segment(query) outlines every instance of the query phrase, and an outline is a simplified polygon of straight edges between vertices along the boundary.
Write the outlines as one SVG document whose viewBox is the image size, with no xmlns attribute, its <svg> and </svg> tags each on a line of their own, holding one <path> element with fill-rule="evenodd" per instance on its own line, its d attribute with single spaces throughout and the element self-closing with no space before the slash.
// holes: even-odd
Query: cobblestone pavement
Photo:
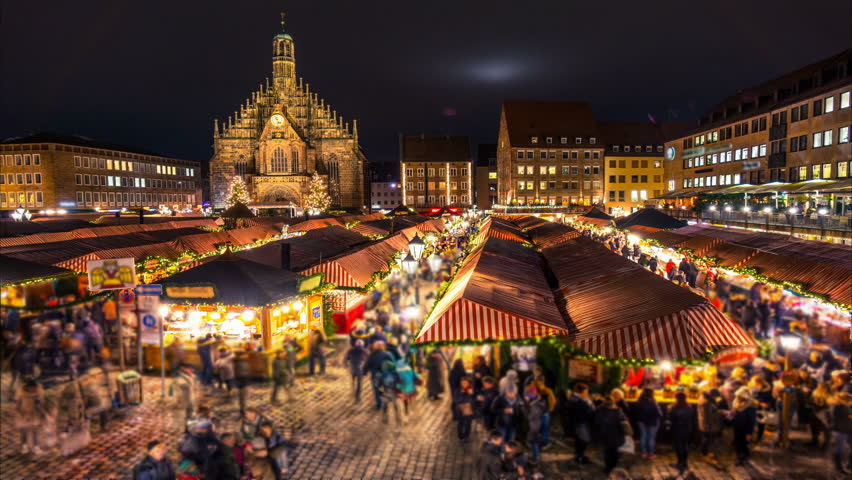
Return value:
<svg viewBox="0 0 852 480">
<path fill-rule="evenodd" d="M 293 467 L 292 479 L 332 480 L 379 479 L 395 480 L 440 479 L 467 480 L 475 478 L 474 468 L 482 429 L 476 428 L 473 442 L 463 445 L 456 440 L 447 399 L 432 402 L 420 395 L 402 426 L 383 424 L 373 405 L 368 380 L 360 403 L 354 404 L 348 375 L 333 359 L 326 375 L 321 377 L 299 376 L 293 402 L 277 408 L 268 405 L 269 385 L 250 386 L 249 404 L 257 407 L 282 427 L 286 435 L 298 442 Z M 161 401 L 159 377 L 146 376 L 144 380 L 146 395 L 141 405 L 122 410 L 104 433 L 93 427 L 93 440 L 86 449 L 66 459 L 50 454 L 37 457 L 19 455 L 19 437 L 13 426 L 12 404 L 5 398 L 2 403 L 0 441 L 0 479 L 125 479 L 142 456 L 145 443 L 154 438 L 163 439 L 174 453 L 182 430 L 182 417 L 169 400 Z M 833 479 L 827 457 L 815 450 L 793 456 L 767 447 L 758 447 L 753 456 L 753 465 L 747 468 L 733 467 L 716 468 L 696 458 L 691 459 L 692 472 L 701 480 L 730 479 Z M 542 454 L 541 470 L 547 479 L 602 479 L 600 451 L 592 449 L 589 455 L 596 463 L 580 469 L 570 461 L 570 447 L 558 444 Z M 675 479 L 677 472 L 668 466 L 675 458 L 669 447 L 664 444 L 659 447 L 660 455 L 653 461 L 637 460 L 633 455 L 622 462 L 636 478 Z M 221 396 L 212 396 L 210 402 L 225 431 L 235 430 L 238 419 L 236 397 L 228 401 Z M 721 458 L 722 465 L 733 465 L 729 452 Z M 4 395 L 8 380 L 4 375 Z"/>
</svg>

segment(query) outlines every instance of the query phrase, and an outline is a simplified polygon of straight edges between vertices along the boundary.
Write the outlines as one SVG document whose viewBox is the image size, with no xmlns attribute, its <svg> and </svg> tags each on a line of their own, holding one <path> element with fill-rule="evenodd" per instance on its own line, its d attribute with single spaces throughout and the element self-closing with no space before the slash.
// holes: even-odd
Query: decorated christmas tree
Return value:
<svg viewBox="0 0 852 480">
<path fill-rule="evenodd" d="M 239 203 L 245 205 L 249 204 L 251 201 L 247 186 L 241 176 L 235 176 L 230 185 L 228 197 L 226 201 L 226 208 L 229 208 Z"/>
<path fill-rule="evenodd" d="M 309 214 L 315 215 L 327 211 L 331 205 L 331 199 L 328 194 L 326 185 L 322 178 L 315 171 L 309 185 L 309 192 L 305 199 L 305 203 L 304 207 L 308 210 Z"/>
</svg>

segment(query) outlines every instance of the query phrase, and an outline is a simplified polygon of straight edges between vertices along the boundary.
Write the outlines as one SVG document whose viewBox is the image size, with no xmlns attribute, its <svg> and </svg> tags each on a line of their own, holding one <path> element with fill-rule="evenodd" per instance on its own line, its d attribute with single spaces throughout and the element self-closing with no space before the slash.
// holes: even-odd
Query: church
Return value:
<svg viewBox="0 0 852 480">
<path fill-rule="evenodd" d="M 260 84 L 223 125 L 214 119 L 213 154 L 210 163 L 210 186 L 213 208 L 224 208 L 232 178 L 242 176 L 249 189 L 253 207 L 302 206 L 314 173 L 320 174 L 328 188 L 333 207 L 359 211 L 365 204 L 365 188 L 367 160 L 358 144 L 357 121 L 345 122 L 332 107 L 296 75 L 294 40 L 283 28 L 284 24 L 282 13 L 282 32 L 274 36 L 272 43 L 272 79 Z"/>
</svg>

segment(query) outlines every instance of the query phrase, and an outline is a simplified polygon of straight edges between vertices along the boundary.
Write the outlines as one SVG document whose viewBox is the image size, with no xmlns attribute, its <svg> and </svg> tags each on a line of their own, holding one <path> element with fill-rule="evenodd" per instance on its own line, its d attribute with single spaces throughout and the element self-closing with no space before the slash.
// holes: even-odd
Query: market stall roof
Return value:
<svg viewBox="0 0 852 480">
<path fill-rule="evenodd" d="M 602 219 L 607 220 L 611 220 L 615 218 L 606 213 L 596 207 L 592 207 L 589 211 L 581 215 L 581 217 L 590 218 Z"/>
<path fill-rule="evenodd" d="M 490 237 L 472 251 L 456 275 L 443 297 L 439 300 L 418 334 L 416 342 L 471 340 L 475 341 L 530 338 L 566 334 L 567 328 L 546 279 L 540 254 L 534 250 L 517 243 Z"/>
<path fill-rule="evenodd" d="M 298 295 L 298 283 L 302 276 L 288 271 L 240 258 L 228 251 L 214 260 L 165 278 L 160 281 L 164 289 L 164 300 L 173 303 L 220 303 L 253 307 L 259 307 L 285 300 Z M 213 286 L 214 298 L 185 298 L 181 296 L 170 296 L 170 287 L 204 287 Z"/>
<path fill-rule="evenodd" d="M 285 244 L 290 245 L 290 257 L 289 262 L 291 271 L 301 271 L 319 263 L 324 259 L 329 259 L 346 252 L 356 246 L 363 245 L 370 242 L 369 238 L 340 226 L 331 226 L 308 231 L 301 235 L 282 240 L 275 241 L 262 246 L 237 252 L 236 255 L 242 258 L 264 264 L 281 268 L 283 263 L 281 246 Z"/>
<path fill-rule="evenodd" d="M 533 215 L 525 215 L 521 216 L 510 216 L 506 218 L 511 221 L 518 226 L 523 230 L 526 230 L 533 227 L 542 225 L 549 222 L 537 216 Z"/>
<path fill-rule="evenodd" d="M 392 232 L 397 232 L 403 229 L 429 221 L 430 218 L 418 215 L 404 215 L 402 216 L 390 217 L 382 219 L 362 222 L 352 228 L 354 230 L 366 234 L 371 234 L 386 235 Z"/>
<path fill-rule="evenodd" d="M 214 228 L 218 226 L 213 218 L 193 218 L 184 220 L 175 220 L 167 222 L 147 223 L 141 224 L 135 223 L 131 224 L 104 226 L 94 226 L 86 221 L 86 228 L 78 228 L 68 231 L 46 232 L 18 237 L 0 238 L 0 248 L 21 245 L 32 245 L 73 240 L 83 238 L 101 237 L 131 234 L 141 232 L 167 231 L 179 229 L 201 227 Z M 144 221 L 151 221 L 151 218 L 146 217 Z M 37 222 L 41 223 L 53 223 L 51 222 Z"/>
<path fill-rule="evenodd" d="M 528 244 L 529 240 L 525 233 L 519 227 L 507 220 L 498 218 L 490 215 L 480 226 L 479 232 L 477 233 L 476 242 L 481 243 L 488 238 L 497 238 L 523 244 Z"/>
<path fill-rule="evenodd" d="M 564 224 L 551 222 L 547 222 L 530 228 L 525 232 L 532 242 L 539 248 L 544 248 L 562 243 L 569 240 L 579 237 L 581 233 L 572 227 Z"/>
<path fill-rule="evenodd" d="M 685 226 L 686 222 L 674 218 L 666 214 L 655 208 L 643 208 L 626 217 L 616 220 L 616 226 L 620 229 L 624 229 L 631 226 L 638 225 L 662 229 L 673 229 Z"/>
<path fill-rule="evenodd" d="M 614 221 L 600 218 L 588 217 L 577 217 L 577 221 L 588 224 L 593 225 L 600 227 L 605 227 L 611 225 Z"/>
<path fill-rule="evenodd" d="M 27 261 L 3 255 L 0 255 L 0 285 L 4 286 L 23 283 L 45 278 L 54 277 L 67 274 L 74 274 L 71 270 Z"/>
<path fill-rule="evenodd" d="M 821 186 L 819 190 L 820 192 L 831 193 L 843 193 L 848 194 L 852 193 L 852 179 L 848 178 L 846 179 L 840 180 Z"/>
<path fill-rule="evenodd" d="M 730 345 L 753 345 L 752 340 L 737 324 L 715 308 L 707 300 L 648 271 L 632 261 L 611 252 L 605 247 L 585 236 L 542 251 L 558 283 L 558 287 L 565 299 L 565 307 L 574 332 L 574 343 L 583 351 L 612 358 L 652 359 L 673 359 L 700 358 L 709 350 Z"/>
</svg>

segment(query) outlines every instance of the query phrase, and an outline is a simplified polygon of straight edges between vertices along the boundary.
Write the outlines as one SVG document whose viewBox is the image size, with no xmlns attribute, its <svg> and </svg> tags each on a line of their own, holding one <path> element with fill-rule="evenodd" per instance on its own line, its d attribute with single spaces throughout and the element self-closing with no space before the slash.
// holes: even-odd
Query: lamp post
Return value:
<svg viewBox="0 0 852 480">
<path fill-rule="evenodd" d="M 791 352 L 799 349 L 802 339 L 798 335 L 790 334 L 785 334 L 780 337 L 781 344 L 785 354 L 785 370 L 782 376 L 782 382 L 784 385 L 782 392 L 782 415 L 781 446 L 785 448 L 789 447 L 790 407 L 795 390 L 793 386 L 796 380 L 796 372 L 791 370 L 790 359 Z"/>
<path fill-rule="evenodd" d="M 790 226 L 790 234 L 793 235 L 794 229 L 794 224 L 795 216 L 798 212 L 798 209 L 795 207 L 790 207 L 787 211 L 788 215 L 788 219 Z"/>
<path fill-rule="evenodd" d="M 744 206 L 742 210 L 744 214 L 745 229 L 749 229 L 748 228 L 749 217 L 751 209 L 747 204 L 746 206 Z"/>
<path fill-rule="evenodd" d="M 763 213 L 765 213 L 766 229 L 767 233 L 769 230 L 769 221 L 770 215 L 772 212 L 772 208 L 770 207 L 766 207 L 763 209 Z"/>
<path fill-rule="evenodd" d="M 427 262 L 434 278 L 440 270 L 444 261 L 435 253 L 434 253 L 428 257 Z"/>
<path fill-rule="evenodd" d="M 419 283 L 420 271 L 420 260 L 424 252 L 425 244 L 418 234 L 409 242 L 409 252 L 402 262 L 402 266 L 404 270 L 413 280 L 415 291 L 416 304 L 420 305 Z"/>
<path fill-rule="evenodd" d="M 823 240 L 825 239 L 825 217 L 828 213 L 828 209 L 824 208 L 820 208 L 817 210 L 818 218 L 818 222 L 820 229 L 820 239 Z"/>
</svg>

